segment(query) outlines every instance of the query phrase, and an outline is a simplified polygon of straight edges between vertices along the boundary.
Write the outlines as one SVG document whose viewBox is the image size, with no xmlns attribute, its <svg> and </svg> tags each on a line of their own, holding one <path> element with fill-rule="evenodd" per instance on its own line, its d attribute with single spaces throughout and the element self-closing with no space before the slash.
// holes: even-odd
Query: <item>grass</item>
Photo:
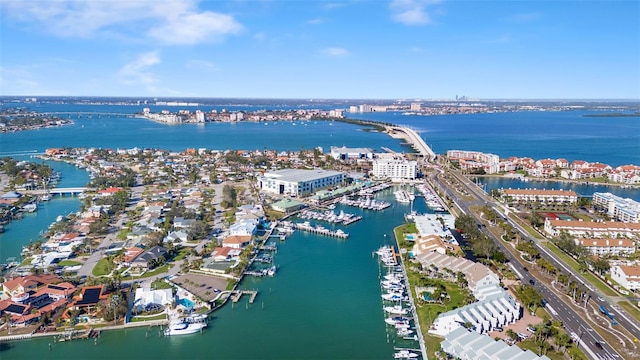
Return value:
<svg viewBox="0 0 640 360">
<path fill-rule="evenodd" d="M 129 276 L 123 277 L 123 280 L 134 280 L 147 278 L 156 275 L 167 272 L 169 269 L 171 265 L 170 264 L 166 264 L 153 270 L 145 272 L 145 273 L 140 276 Z"/>
<path fill-rule="evenodd" d="M 167 315 L 163 313 L 162 313 L 155 316 L 145 317 L 132 317 L 129 322 L 140 322 L 158 320 L 163 320 L 167 319 Z"/>
<path fill-rule="evenodd" d="M 82 265 L 82 263 L 80 262 L 75 261 L 71 260 L 63 260 L 59 262 L 58 265 L 63 266 L 73 266 Z"/>
<path fill-rule="evenodd" d="M 186 247 L 184 247 L 180 249 L 174 258 L 173 261 L 178 261 L 183 259 L 190 253 L 191 249 L 192 248 Z"/>
<path fill-rule="evenodd" d="M 616 303 L 621 307 L 628 313 L 636 319 L 640 319 L 640 309 L 639 309 L 631 303 L 627 301 L 620 301 Z"/>
<path fill-rule="evenodd" d="M 543 244 L 560 258 L 563 262 L 573 268 L 575 271 L 580 272 L 579 265 L 575 260 L 565 253 L 554 244 L 550 242 Z M 620 296 L 616 292 L 611 289 L 603 282 L 591 273 L 588 272 L 580 274 L 590 283 L 594 285 L 607 296 Z"/>
<path fill-rule="evenodd" d="M 110 269 L 112 265 L 107 258 L 101 258 L 96 264 L 93 269 L 92 271 L 92 275 L 97 277 L 100 276 L 108 275 L 110 273 Z"/>
</svg>

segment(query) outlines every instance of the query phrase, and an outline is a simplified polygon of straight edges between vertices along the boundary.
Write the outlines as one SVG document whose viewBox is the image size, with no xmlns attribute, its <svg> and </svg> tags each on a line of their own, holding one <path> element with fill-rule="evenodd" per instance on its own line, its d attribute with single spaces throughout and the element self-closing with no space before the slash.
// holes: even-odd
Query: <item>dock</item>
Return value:
<svg viewBox="0 0 640 360">
<path fill-rule="evenodd" d="M 342 239 L 347 239 L 350 234 L 346 233 L 339 229 L 340 230 L 333 231 L 325 228 L 321 226 L 317 226 L 313 227 L 307 222 L 303 223 L 294 223 L 293 226 L 297 229 L 313 233 L 318 234 L 335 237 Z"/>
<path fill-rule="evenodd" d="M 252 290 L 233 290 L 231 294 L 232 302 L 237 303 L 240 299 L 242 295 L 250 295 L 249 302 L 249 303 L 253 303 L 258 293 L 258 291 Z"/>
</svg>

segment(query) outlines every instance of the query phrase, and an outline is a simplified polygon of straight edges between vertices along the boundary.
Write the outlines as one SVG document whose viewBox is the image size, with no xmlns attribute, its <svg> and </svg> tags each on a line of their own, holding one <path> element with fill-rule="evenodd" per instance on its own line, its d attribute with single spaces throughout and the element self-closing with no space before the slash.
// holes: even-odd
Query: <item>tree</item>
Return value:
<svg viewBox="0 0 640 360">
<path fill-rule="evenodd" d="M 192 225 L 189 230 L 187 235 L 187 239 L 191 241 L 191 240 L 202 239 L 208 235 L 210 228 L 208 224 L 200 220 L 196 220 Z"/>
<path fill-rule="evenodd" d="M 596 272 L 602 275 L 610 269 L 610 265 L 608 261 L 604 259 L 600 258 L 594 260 L 593 261 L 592 259 L 590 264 Z"/>
</svg>

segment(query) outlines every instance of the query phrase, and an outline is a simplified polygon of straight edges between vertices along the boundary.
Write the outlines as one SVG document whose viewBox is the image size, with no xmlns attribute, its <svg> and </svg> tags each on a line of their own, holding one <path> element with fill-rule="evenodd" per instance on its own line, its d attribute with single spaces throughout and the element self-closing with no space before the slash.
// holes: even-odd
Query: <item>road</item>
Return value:
<svg viewBox="0 0 640 360">
<path fill-rule="evenodd" d="M 561 321 L 569 333 L 574 332 L 580 337 L 579 344 L 590 359 L 615 359 L 620 357 L 616 350 L 594 331 L 590 330 L 591 326 L 575 311 L 563 302 L 558 295 L 544 284 L 533 277 L 522 263 L 521 259 L 517 258 L 506 248 L 505 244 L 485 228 L 481 226 L 481 231 L 495 242 L 507 258 L 511 265 L 521 277 L 524 283 L 534 282 L 537 290 L 543 295 L 548 307 L 550 307 L 555 311 L 550 311 L 555 318 Z M 471 206 L 483 206 L 489 204 L 495 205 L 494 201 L 486 196 L 484 192 L 465 178 L 456 177 L 474 199 L 470 201 L 461 198 L 456 192 L 452 191 L 446 183 L 440 180 L 438 176 L 430 177 L 446 195 L 465 213 L 475 218 L 477 224 L 483 224 L 481 220 L 470 210 Z M 525 231 L 522 235 L 525 240 L 530 238 Z M 597 343 L 602 344 L 602 348 L 598 348 Z"/>
</svg>

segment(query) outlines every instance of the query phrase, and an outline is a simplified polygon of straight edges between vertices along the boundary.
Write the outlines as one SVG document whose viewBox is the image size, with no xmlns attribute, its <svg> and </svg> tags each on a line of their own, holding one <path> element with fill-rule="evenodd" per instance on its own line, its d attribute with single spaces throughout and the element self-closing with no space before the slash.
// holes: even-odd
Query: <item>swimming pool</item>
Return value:
<svg viewBox="0 0 640 360">
<path fill-rule="evenodd" d="M 179 305 L 181 305 L 189 309 L 193 308 L 195 304 L 189 299 L 187 298 L 180 298 L 175 302 Z"/>
</svg>

